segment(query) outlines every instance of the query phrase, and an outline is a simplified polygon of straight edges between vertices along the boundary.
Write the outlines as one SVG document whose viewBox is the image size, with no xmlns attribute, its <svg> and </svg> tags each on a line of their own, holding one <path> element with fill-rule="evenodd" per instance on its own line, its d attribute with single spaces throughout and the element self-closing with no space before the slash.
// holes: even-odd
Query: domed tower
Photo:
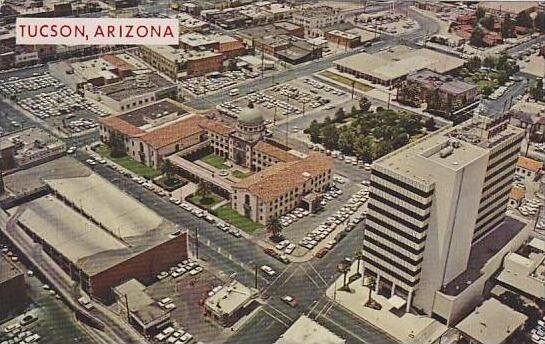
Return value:
<svg viewBox="0 0 545 344">
<path fill-rule="evenodd" d="M 253 103 L 249 101 L 248 107 L 242 110 L 238 116 L 237 131 L 239 136 L 245 140 L 249 142 L 254 142 L 262 139 L 264 132 L 266 128 L 263 116 L 259 110 L 255 109 Z"/>
</svg>

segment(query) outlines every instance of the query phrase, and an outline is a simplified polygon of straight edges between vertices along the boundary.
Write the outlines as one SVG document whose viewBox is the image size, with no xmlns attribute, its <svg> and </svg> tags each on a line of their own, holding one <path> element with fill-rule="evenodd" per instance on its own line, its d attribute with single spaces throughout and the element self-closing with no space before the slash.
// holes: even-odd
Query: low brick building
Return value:
<svg viewBox="0 0 545 344">
<path fill-rule="evenodd" d="M 408 75 L 405 81 L 399 86 L 397 94 L 397 100 L 401 103 L 419 107 L 425 102 L 427 105 L 427 110 L 432 113 L 438 114 L 446 117 L 454 111 L 470 104 L 476 101 L 478 94 L 478 89 L 477 85 L 472 84 L 427 70 L 424 70 Z"/>
<path fill-rule="evenodd" d="M 18 268 L 5 256 L 0 256 L 0 319 L 9 314 L 9 312 L 19 308 L 28 301 L 27 289 L 23 272 Z"/>
</svg>

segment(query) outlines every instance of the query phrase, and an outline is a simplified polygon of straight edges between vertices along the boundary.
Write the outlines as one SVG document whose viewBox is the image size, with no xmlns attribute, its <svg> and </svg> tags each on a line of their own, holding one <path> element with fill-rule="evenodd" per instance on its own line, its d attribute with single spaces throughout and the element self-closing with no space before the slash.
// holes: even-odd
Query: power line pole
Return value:
<svg viewBox="0 0 545 344">
<path fill-rule="evenodd" d="M 257 264 L 255 264 L 254 279 L 254 288 L 257 289 L 258 289 L 258 268 Z"/>
<path fill-rule="evenodd" d="M 198 227 L 196 228 L 195 229 L 195 256 L 197 260 L 199 257 L 199 248 L 198 231 Z M 200 227 L 200 219 L 199 221 L 199 225 Z"/>
</svg>

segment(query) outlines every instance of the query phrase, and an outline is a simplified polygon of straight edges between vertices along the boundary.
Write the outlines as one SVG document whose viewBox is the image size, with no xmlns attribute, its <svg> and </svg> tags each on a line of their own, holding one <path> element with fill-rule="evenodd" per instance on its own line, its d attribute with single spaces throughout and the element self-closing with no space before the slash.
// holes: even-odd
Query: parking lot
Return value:
<svg viewBox="0 0 545 344">
<path fill-rule="evenodd" d="M 199 265 L 197 261 L 180 262 L 179 266 L 172 267 L 167 276 L 147 288 L 147 292 L 155 299 L 166 305 L 174 305 L 171 315 L 174 323 L 173 328 L 179 331 L 182 330 L 186 333 L 189 333 L 193 339 L 206 342 L 210 342 L 218 340 L 222 334 L 222 329 L 205 317 L 204 312 L 203 303 L 213 289 L 224 284 L 224 282 Z M 193 269 L 180 274 L 178 273 L 181 269 L 188 270 L 188 264 L 194 264 Z M 200 272 L 194 273 L 191 271 L 195 271 L 200 266 Z"/>
<path fill-rule="evenodd" d="M 195 95 L 202 95 L 218 91 L 249 79 L 255 78 L 261 74 L 247 71 L 226 71 L 221 73 L 219 72 L 210 74 L 205 76 L 190 78 L 180 81 L 180 85 L 186 90 Z"/>
<path fill-rule="evenodd" d="M 252 93 L 246 96 L 221 104 L 216 107 L 219 111 L 231 117 L 235 118 L 240 112 L 250 101 L 262 113 L 267 123 L 275 123 L 282 120 L 310 114 L 321 111 L 332 111 L 339 104 L 344 103 L 350 99 L 349 95 L 345 92 L 321 82 L 311 78 L 299 78 L 284 84 L 278 85 L 256 93 Z M 295 126 L 293 129 L 298 130 Z"/>
<path fill-rule="evenodd" d="M 29 115 L 41 121 L 52 129 L 66 136 L 71 136 L 86 133 L 90 131 L 95 130 L 98 125 L 95 121 L 96 117 L 106 115 L 103 111 L 74 91 L 67 88 L 47 73 L 41 74 L 34 75 L 28 78 L 20 79 L 14 76 L 8 78 L 4 84 L 0 85 L 0 94 L 6 98 L 14 101 Z"/>
<path fill-rule="evenodd" d="M 55 343 L 62 344 L 73 343 L 90 344 L 94 343 L 84 332 L 81 327 L 76 321 L 71 310 L 66 306 L 55 291 L 41 281 L 36 274 L 23 265 L 15 249 L 6 243 L 0 242 L 0 254 L 9 258 L 25 275 L 27 287 L 28 302 L 19 309 L 12 309 L 11 318 L 0 325 L 0 344 L 23 343 Z M 64 326 L 57 326 L 60 322 Z"/>
<path fill-rule="evenodd" d="M 400 14 L 393 14 L 389 12 L 384 11 L 384 12 L 375 13 L 372 17 L 366 18 L 359 18 L 362 26 L 370 30 L 377 30 L 384 33 L 391 34 L 404 34 L 414 30 L 418 28 L 418 23 L 414 20 L 408 17 L 404 16 Z"/>
<path fill-rule="evenodd" d="M 302 209 L 297 209 L 283 216 L 279 220 L 283 227 L 282 234 L 285 240 L 275 245 L 276 254 L 290 255 L 301 257 L 309 253 L 322 250 L 322 256 L 332 249 L 340 239 L 339 234 L 353 229 L 355 225 L 364 220 L 365 206 L 368 196 L 367 185 L 369 181 L 352 180 L 339 176 L 335 176 L 333 187 L 325 193 L 321 204 L 322 210 L 314 214 L 308 214 Z"/>
</svg>

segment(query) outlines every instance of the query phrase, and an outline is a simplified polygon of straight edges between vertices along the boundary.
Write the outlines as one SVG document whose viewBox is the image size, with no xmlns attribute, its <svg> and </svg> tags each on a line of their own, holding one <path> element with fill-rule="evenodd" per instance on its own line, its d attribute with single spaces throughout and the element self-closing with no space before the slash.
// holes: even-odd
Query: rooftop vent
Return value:
<svg viewBox="0 0 545 344">
<path fill-rule="evenodd" d="M 451 145 L 448 146 L 440 150 L 439 154 L 441 158 L 445 158 L 452 154 L 454 149 Z"/>
</svg>

